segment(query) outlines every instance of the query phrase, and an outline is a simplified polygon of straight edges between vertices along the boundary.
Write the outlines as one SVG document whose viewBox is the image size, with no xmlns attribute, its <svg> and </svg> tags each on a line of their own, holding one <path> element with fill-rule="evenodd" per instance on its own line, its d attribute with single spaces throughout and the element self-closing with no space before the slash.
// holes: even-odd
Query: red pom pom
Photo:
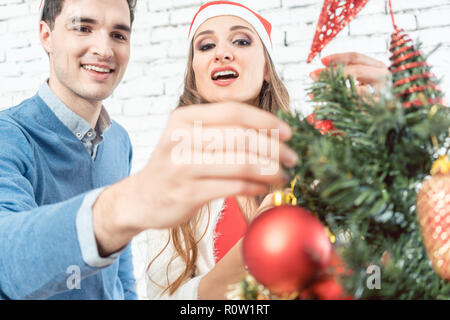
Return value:
<svg viewBox="0 0 450 320">
<path fill-rule="evenodd" d="M 332 251 L 328 268 L 319 277 L 314 283 L 303 291 L 299 295 L 301 299 L 308 299 L 331 300 L 351 300 L 354 298 L 347 294 L 342 287 L 338 280 L 339 276 L 346 274 L 346 275 L 350 275 L 353 271 L 347 269 L 341 259 L 336 253 L 335 251 Z"/>
<path fill-rule="evenodd" d="M 316 299 L 325 300 L 351 300 L 354 298 L 351 296 L 346 294 L 346 293 L 338 281 L 339 276 L 346 274 L 347 275 L 352 275 L 352 270 L 347 269 L 338 254 L 334 250 L 331 255 L 328 272 L 326 276 L 325 276 L 313 285 L 312 290 Z"/>
<path fill-rule="evenodd" d="M 314 126 L 315 129 L 319 130 L 322 135 L 329 133 L 331 131 L 335 131 L 336 129 L 334 126 L 333 122 L 329 120 L 317 120 L 315 119 L 315 115 L 316 114 L 312 113 L 307 118 L 308 123 Z M 333 133 L 333 135 L 337 135 L 342 133 Z"/>
</svg>

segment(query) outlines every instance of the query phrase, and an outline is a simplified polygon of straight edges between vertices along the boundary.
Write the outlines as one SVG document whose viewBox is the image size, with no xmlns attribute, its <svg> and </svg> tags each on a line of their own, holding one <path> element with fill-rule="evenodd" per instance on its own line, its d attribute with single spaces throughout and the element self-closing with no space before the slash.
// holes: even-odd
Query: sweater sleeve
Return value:
<svg viewBox="0 0 450 320">
<path fill-rule="evenodd" d="M 34 192 L 31 181 L 33 176 L 33 162 L 32 151 L 26 138 L 19 128 L 5 121 L 0 120 L 0 298 L 9 299 L 43 299 L 69 289 L 68 282 L 74 266 L 80 271 L 80 280 L 91 275 L 101 269 L 87 263 L 84 259 L 78 235 L 83 232 L 77 225 L 83 211 L 85 216 L 92 217 L 91 206 L 100 190 L 96 190 L 52 205 L 38 206 L 35 200 Z M 93 230 L 90 239 L 94 239 Z"/>
<path fill-rule="evenodd" d="M 138 298 L 136 290 L 136 281 L 134 276 L 133 259 L 132 255 L 131 244 L 129 244 L 124 251 L 120 256 L 119 261 L 119 273 L 118 275 L 121 281 L 123 287 L 125 300 L 135 300 Z"/>
</svg>

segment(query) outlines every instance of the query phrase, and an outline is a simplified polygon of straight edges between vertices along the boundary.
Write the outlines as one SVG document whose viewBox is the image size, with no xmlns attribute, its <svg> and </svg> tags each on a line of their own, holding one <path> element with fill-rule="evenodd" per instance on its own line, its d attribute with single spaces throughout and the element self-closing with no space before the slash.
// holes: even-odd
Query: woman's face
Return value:
<svg viewBox="0 0 450 320">
<path fill-rule="evenodd" d="M 266 63 L 264 53 L 264 47 L 257 33 L 251 25 L 241 18 L 234 16 L 219 16 L 207 20 L 198 28 L 193 38 L 193 47 L 194 53 L 192 62 L 197 90 L 202 98 L 209 102 L 234 101 L 244 102 L 256 105 L 263 84 L 263 80 L 267 80 Z"/>
</svg>

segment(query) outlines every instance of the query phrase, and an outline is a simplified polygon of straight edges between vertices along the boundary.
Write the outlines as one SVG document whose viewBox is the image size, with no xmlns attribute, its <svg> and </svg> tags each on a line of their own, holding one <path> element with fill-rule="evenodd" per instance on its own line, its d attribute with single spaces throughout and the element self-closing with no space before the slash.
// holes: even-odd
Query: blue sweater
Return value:
<svg viewBox="0 0 450 320">
<path fill-rule="evenodd" d="M 92 225 L 92 206 L 103 187 L 129 176 L 132 150 L 128 135 L 124 129 L 114 122 L 104 135 L 104 140 L 99 147 L 94 161 L 85 147 L 55 115 L 37 94 L 36 95 L 17 106 L 0 112 L 0 299 L 136 299 L 135 283 L 130 244 L 118 253 L 105 259 L 98 257 L 98 262 L 89 257 L 98 255 Z"/>
</svg>

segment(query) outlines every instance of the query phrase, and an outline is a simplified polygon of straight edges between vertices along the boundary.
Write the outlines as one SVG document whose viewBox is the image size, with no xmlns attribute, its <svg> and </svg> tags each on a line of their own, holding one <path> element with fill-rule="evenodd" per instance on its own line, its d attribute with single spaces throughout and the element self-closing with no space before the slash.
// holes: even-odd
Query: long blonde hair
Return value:
<svg viewBox="0 0 450 320">
<path fill-rule="evenodd" d="M 185 262 L 185 268 L 181 275 L 173 282 L 168 284 L 163 293 L 167 291 L 172 294 L 187 280 L 195 275 L 198 253 L 198 249 L 197 245 L 206 233 L 210 220 L 210 204 L 207 204 L 208 222 L 206 227 L 200 238 L 196 239 L 196 234 L 197 227 L 201 219 L 201 214 L 202 210 L 195 216 L 181 225 L 170 229 L 169 238 L 165 246 L 153 260 L 148 264 L 147 271 L 151 265 L 167 247 L 171 240 L 177 254 Z M 259 96 L 259 102 L 256 107 L 275 114 L 280 110 L 289 111 L 290 98 L 286 88 L 276 72 L 275 67 L 267 51 L 264 46 L 264 54 L 269 78 L 269 82 L 264 80 Z M 179 99 L 178 107 L 183 107 L 195 104 L 207 103 L 199 95 L 196 85 L 195 76 L 192 65 L 194 52 L 192 43 L 190 44 L 189 54 L 187 68 L 184 83 L 184 90 Z M 249 220 L 250 212 L 255 209 L 255 198 L 246 198 L 246 202 L 241 209 L 247 221 Z M 170 264 L 177 256 L 174 256 L 166 268 L 166 274 L 168 279 L 168 271 Z"/>
</svg>

